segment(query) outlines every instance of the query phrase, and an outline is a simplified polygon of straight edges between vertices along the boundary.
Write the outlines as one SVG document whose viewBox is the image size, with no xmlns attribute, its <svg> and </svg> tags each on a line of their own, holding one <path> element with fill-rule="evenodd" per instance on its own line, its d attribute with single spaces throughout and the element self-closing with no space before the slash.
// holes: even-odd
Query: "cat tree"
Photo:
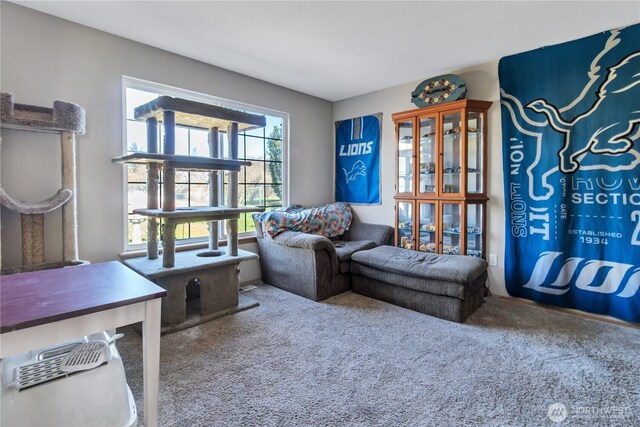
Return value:
<svg viewBox="0 0 640 427">
<path fill-rule="evenodd" d="M 49 198 L 38 203 L 27 203 L 10 196 L 0 187 L 0 203 L 5 207 L 21 215 L 22 249 L 22 266 L 3 268 L 1 274 L 9 274 L 75 265 L 83 263 L 78 257 L 76 196 L 76 134 L 83 134 L 85 130 L 85 112 L 83 108 L 71 103 L 55 100 L 52 108 L 14 103 L 13 94 L 3 92 L 0 96 L 0 128 L 5 129 L 59 134 L 61 146 L 62 188 Z M 63 248 L 63 260 L 58 262 L 45 263 L 44 251 L 45 247 L 44 236 L 44 214 L 62 208 Z"/>
<path fill-rule="evenodd" d="M 238 249 L 238 220 L 241 213 L 258 212 L 260 208 L 238 206 L 238 174 L 242 166 L 250 166 L 252 162 L 238 160 L 238 132 L 266 126 L 266 117 L 202 103 L 166 96 L 161 96 L 134 109 L 134 119 L 147 121 L 147 152 L 138 152 L 114 158 L 112 162 L 142 164 L 147 165 L 147 208 L 132 211 L 148 218 L 146 258 L 124 259 L 125 264 L 167 290 L 167 295 L 162 306 L 162 320 L 166 330 L 181 329 L 239 309 L 239 265 L 242 260 L 256 259 L 258 255 Z M 176 208 L 175 199 L 175 174 L 177 170 L 209 171 L 209 206 Z M 207 129 L 209 133 L 209 157 L 175 155 L 175 125 Z M 178 224 L 203 221 L 209 222 L 208 250 L 175 252 L 175 229 Z M 200 284 L 200 318 L 187 320 L 186 305 L 186 285 L 194 280 Z M 220 174 L 228 170 L 228 206 L 222 206 L 219 192 Z M 222 249 L 218 245 L 218 222 L 227 220 L 227 247 Z M 228 147 L 227 158 L 222 157 L 219 140 L 221 132 L 227 132 Z M 159 122 L 164 128 L 163 152 L 159 153 L 158 132 Z M 158 255 L 158 232 L 161 221 L 163 257 Z M 159 171 L 163 174 L 162 208 L 159 202 Z"/>
</svg>

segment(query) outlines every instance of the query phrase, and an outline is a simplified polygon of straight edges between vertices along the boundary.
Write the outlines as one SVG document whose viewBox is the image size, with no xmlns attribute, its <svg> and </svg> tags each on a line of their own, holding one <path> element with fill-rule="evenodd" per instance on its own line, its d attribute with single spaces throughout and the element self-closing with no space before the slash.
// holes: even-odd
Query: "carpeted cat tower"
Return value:
<svg viewBox="0 0 640 427">
<path fill-rule="evenodd" d="M 61 188 L 52 196 L 42 201 L 34 203 L 27 203 L 11 196 L 0 187 L 0 201 L 1 205 L 21 215 L 22 265 L 2 269 L 2 274 L 9 274 L 78 265 L 83 263 L 78 256 L 76 195 L 76 135 L 85 133 L 85 112 L 83 108 L 72 103 L 56 100 L 51 108 L 15 103 L 12 93 L 1 93 L 0 98 L 0 127 L 4 129 L 59 134 L 61 147 Z M 57 210 L 62 209 L 63 247 L 63 260 L 55 262 L 45 263 L 44 214 Z"/>
</svg>

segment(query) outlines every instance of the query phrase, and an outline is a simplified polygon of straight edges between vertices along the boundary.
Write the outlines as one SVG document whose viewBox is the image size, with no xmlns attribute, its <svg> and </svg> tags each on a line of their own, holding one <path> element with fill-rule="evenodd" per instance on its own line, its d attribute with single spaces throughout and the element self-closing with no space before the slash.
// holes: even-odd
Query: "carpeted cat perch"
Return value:
<svg viewBox="0 0 640 427">
<path fill-rule="evenodd" d="M 3 92 L 0 96 L 0 128 L 8 129 L 59 134 L 61 143 L 62 187 L 51 198 L 35 203 L 26 203 L 9 195 L 0 187 L 0 205 L 21 214 L 22 248 L 22 266 L 1 269 L 3 274 L 7 274 L 82 264 L 78 257 L 76 196 L 76 144 L 75 135 L 85 133 L 85 112 L 83 108 L 72 103 L 56 100 L 51 108 L 14 103 L 13 94 Z M 44 214 L 62 208 L 63 246 L 63 258 L 62 262 L 44 263 Z"/>
</svg>

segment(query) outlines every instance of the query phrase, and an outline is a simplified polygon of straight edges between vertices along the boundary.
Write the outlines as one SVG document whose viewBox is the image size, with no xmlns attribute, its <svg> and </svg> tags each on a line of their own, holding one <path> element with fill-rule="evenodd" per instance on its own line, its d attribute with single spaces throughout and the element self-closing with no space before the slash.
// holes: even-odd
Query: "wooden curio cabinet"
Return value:
<svg viewBox="0 0 640 427">
<path fill-rule="evenodd" d="M 397 146 L 396 159 L 396 224 L 395 243 L 398 247 L 425 252 L 467 255 L 485 258 L 485 229 L 487 165 L 487 112 L 492 102 L 468 100 L 462 100 L 444 104 L 392 114 L 396 129 Z"/>
</svg>

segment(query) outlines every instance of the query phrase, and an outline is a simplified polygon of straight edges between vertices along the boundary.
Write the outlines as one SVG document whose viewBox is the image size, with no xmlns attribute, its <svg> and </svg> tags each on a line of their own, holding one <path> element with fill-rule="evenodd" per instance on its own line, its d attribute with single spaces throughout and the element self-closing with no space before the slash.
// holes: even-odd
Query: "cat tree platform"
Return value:
<svg viewBox="0 0 640 427">
<path fill-rule="evenodd" d="M 85 134 L 85 110 L 81 107 L 75 104 L 58 100 L 54 101 L 53 108 L 15 103 L 12 94 L 3 92 L 0 96 L 0 121 L 2 124 L 2 128 L 20 130 L 51 133 L 71 132 L 77 134 Z"/>
<path fill-rule="evenodd" d="M 176 124 L 206 129 L 226 129 L 231 123 L 235 123 L 238 127 L 238 131 L 243 131 L 263 127 L 267 124 L 264 116 L 253 114 L 218 106 L 167 96 L 161 96 L 134 109 L 134 116 L 136 120 L 145 120 L 154 119 L 160 121 L 165 120 L 165 113 L 168 112 L 172 113 Z"/>
<path fill-rule="evenodd" d="M 157 164 L 163 167 L 196 171 L 220 170 L 239 171 L 242 166 L 250 166 L 251 162 L 247 161 L 223 159 L 204 157 L 180 155 L 171 155 L 151 153 L 133 153 L 131 154 L 117 157 L 112 160 L 115 163 L 152 164 Z"/>
</svg>

